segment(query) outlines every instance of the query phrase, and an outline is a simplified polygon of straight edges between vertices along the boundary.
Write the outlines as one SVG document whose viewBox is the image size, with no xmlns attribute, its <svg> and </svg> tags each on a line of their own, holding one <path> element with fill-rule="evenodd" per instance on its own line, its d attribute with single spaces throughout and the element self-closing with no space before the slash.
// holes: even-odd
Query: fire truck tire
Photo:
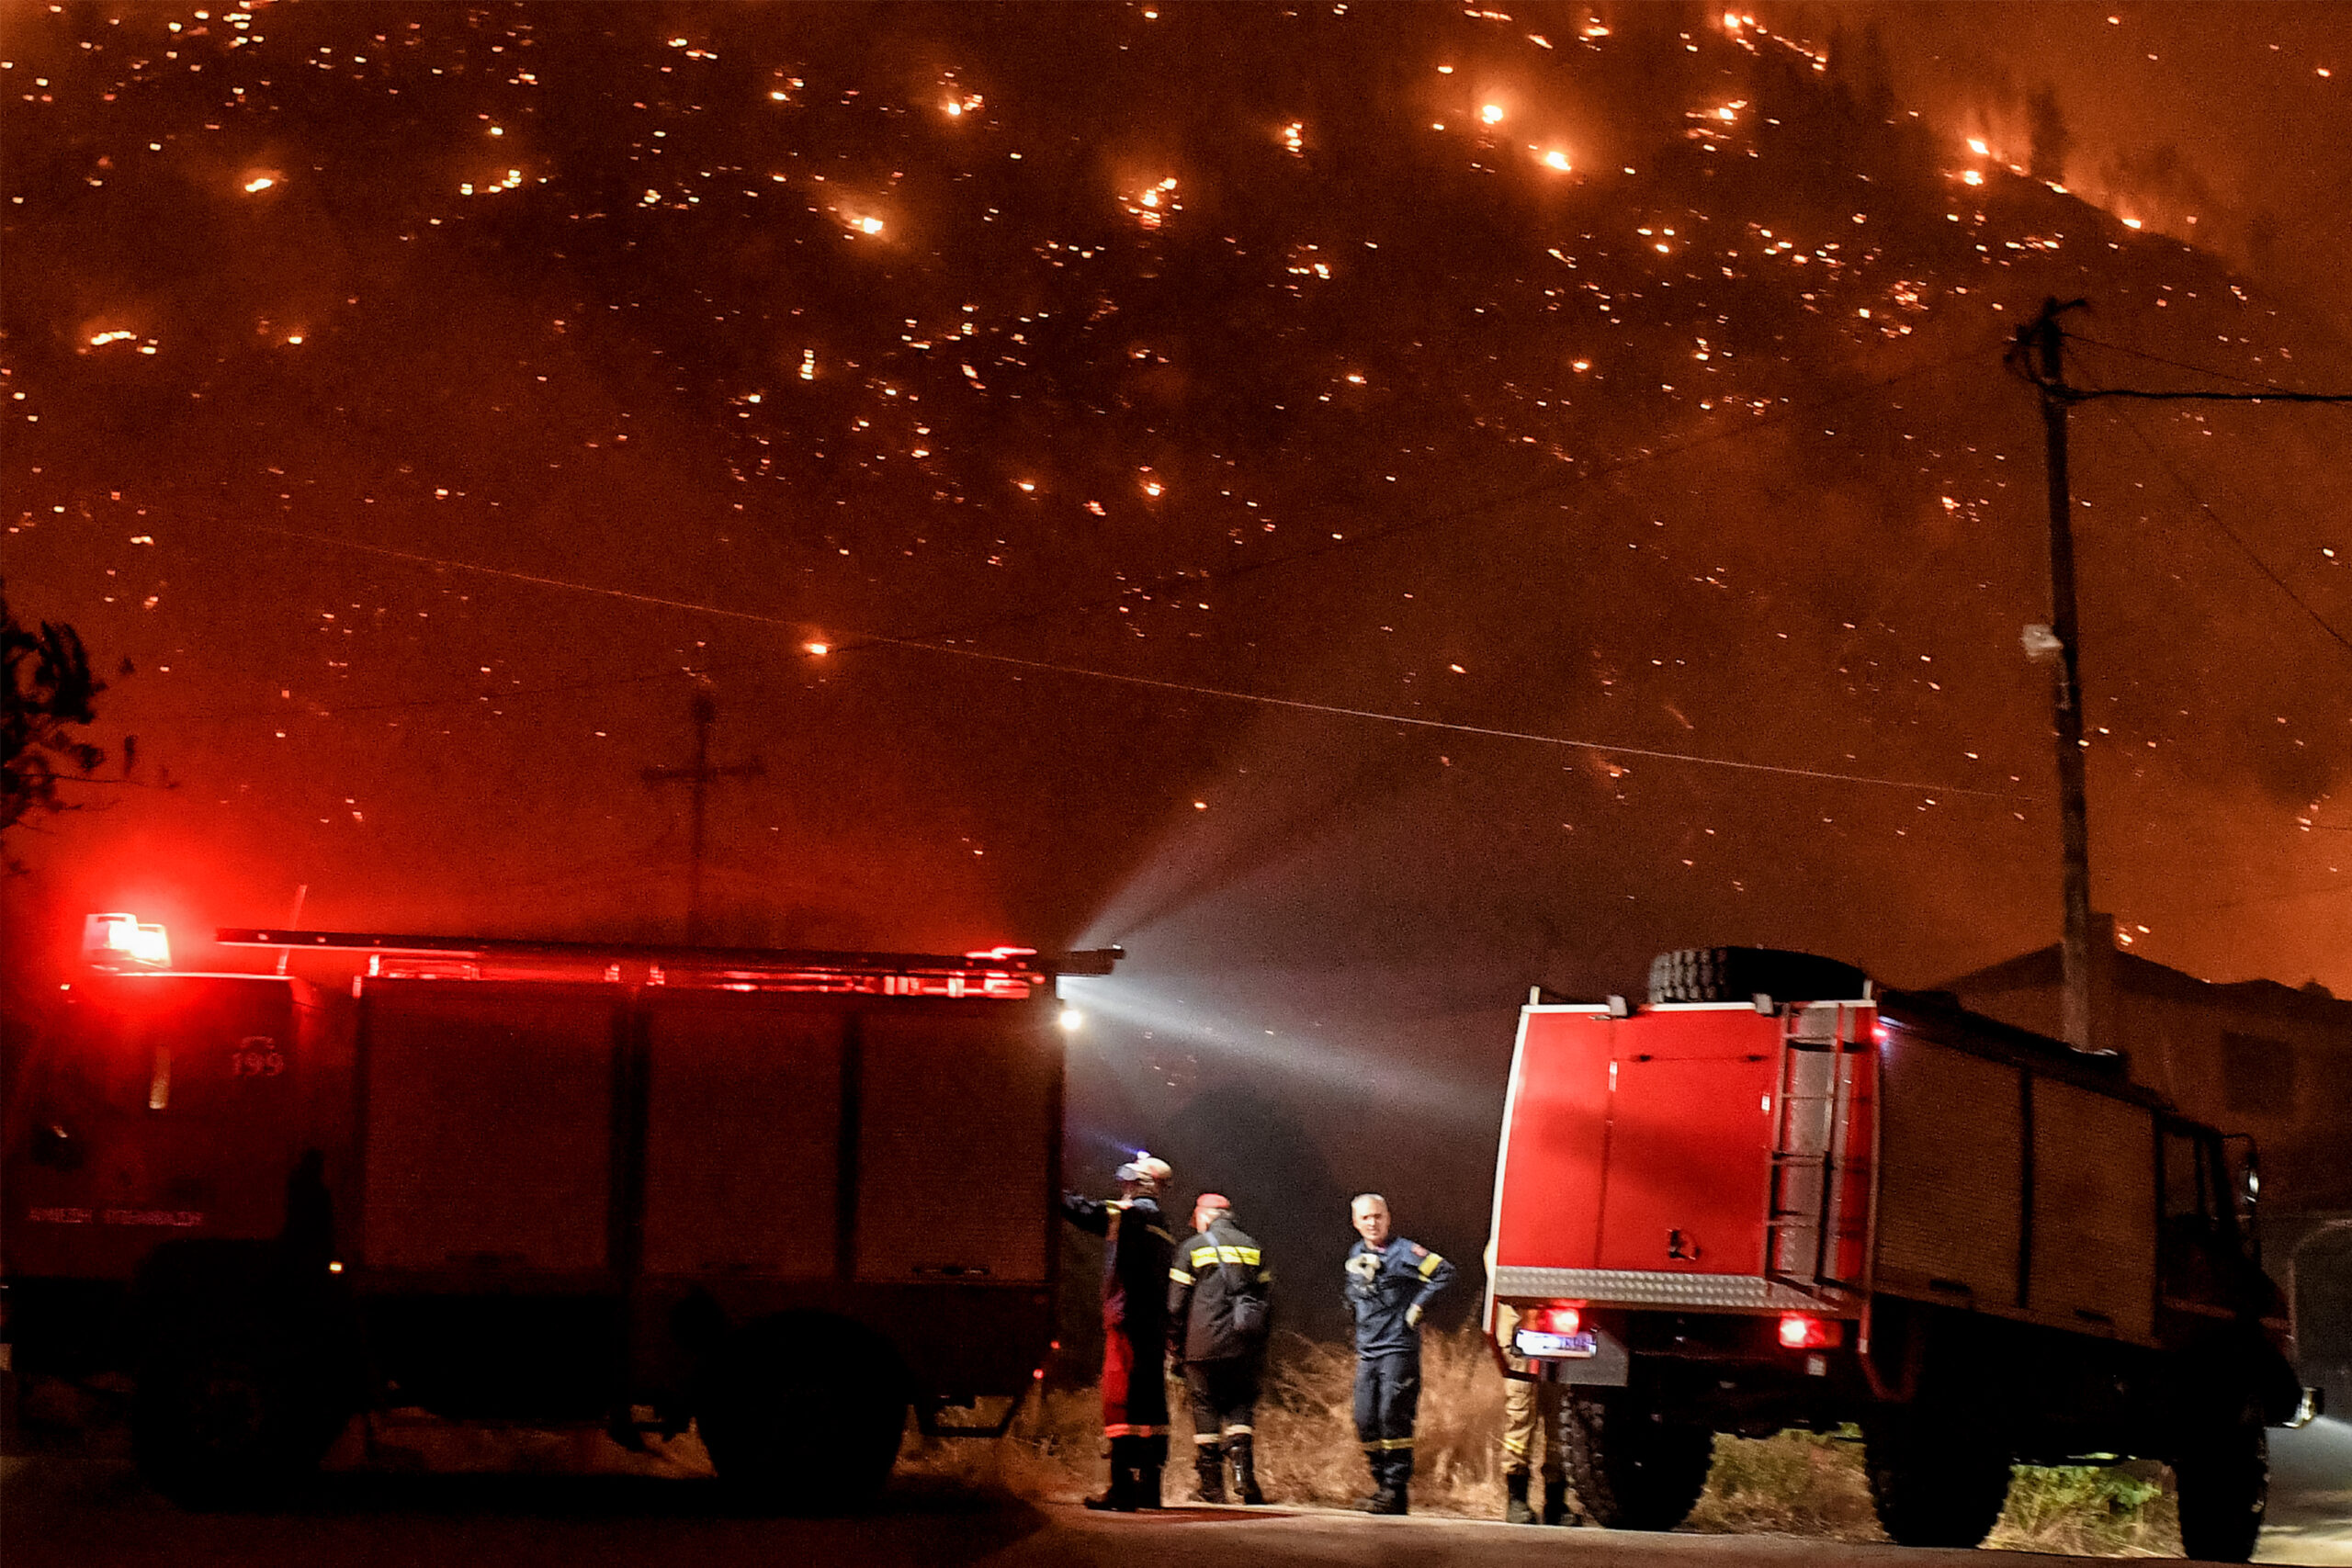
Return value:
<svg viewBox="0 0 2352 1568">
<path fill-rule="evenodd" d="M 141 1477 L 161 1495 L 191 1510 L 267 1504 L 286 1495 L 313 1472 L 342 1427 L 322 1383 L 258 1348 L 226 1336 L 204 1336 L 152 1354 L 137 1381 L 132 1419 L 134 1456 Z"/>
<path fill-rule="evenodd" d="M 2226 1426 L 2201 1438 L 2194 1448 L 2173 1458 L 2181 1539 L 2185 1556 L 2200 1561 L 2239 1562 L 2249 1561 L 2256 1544 L 2267 1505 L 2267 1438 L 2260 1423 L 2248 1419 Z"/>
<path fill-rule="evenodd" d="M 1905 1546 L 1969 1549 L 1980 1544 L 2002 1515 L 2011 1483 L 2012 1463 L 2007 1448 L 1991 1429 L 1963 1416 L 1917 1412 L 1895 1412 L 1864 1424 L 1866 1477 L 1877 1517 L 1889 1536 Z"/>
<path fill-rule="evenodd" d="M 879 1334 L 860 1325 L 822 1314 L 793 1311 L 748 1325 L 719 1353 L 696 1401 L 696 1427 L 720 1480 L 754 1506 L 797 1512 L 827 1511 L 861 1505 L 881 1490 L 894 1467 L 910 1405 L 907 1377 L 895 1348 Z"/>
<path fill-rule="evenodd" d="M 1706 1428 L 1667 1421 L 1659 1411 L 1618 1391 L 1574 1393 L 1566 1424 L 1568 1467 L 1578 1501 L 1595 1523 L 1605 1528 L 1654 1531 L 1670 1530 L 1682 1522 L 1704 1488 L 1713 1458 L 1713 1434 Z"/>
<path fill-rule="evenodd" d="M 1766 948 L 1718 947 L 1677 950 L 1658 954 L 1652 962 L 1648 980 L 1648 999 L 1653 1003 L 1746 1001 L 1763 993 L 1782 1000 L 1843 999 L 1860 997 L 1867 976 L 1854 966 L 1810 953 Z"/>
</svg>

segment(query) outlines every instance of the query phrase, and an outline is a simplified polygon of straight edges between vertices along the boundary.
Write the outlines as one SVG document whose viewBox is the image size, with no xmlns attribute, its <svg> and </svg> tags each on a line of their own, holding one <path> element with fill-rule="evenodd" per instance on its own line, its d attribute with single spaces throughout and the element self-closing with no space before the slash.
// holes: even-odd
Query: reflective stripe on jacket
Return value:
<svg viewBox="0 0 2352 1568">
<path fill-rule="evenodd" d="M 1171 1354 L 1182 1361 L 1201 1361 L 1251 1358 L 1262 1353 L 1269 1327 L 1269 1294 L 1272 1273 L 1256 1242 L 1226 1217 L 1178 1246 L 1169 1272 L 1168 1306 Z"/>
<path fill-rule="evenodd" d="M 1359 1356 L 1418 1350 L 1419 1340 L 1412 1309 L 1424 1306 L 1453 1280 L 1455 1267 L 1442 1256 L 1400 1236 L 1392 1236 L 1385 1248 L 1374 1249 L 1359 1238 L 1347 1257 L 1345 1299 L 1354 1320 L 1356 1347 Z"/>
</svg>

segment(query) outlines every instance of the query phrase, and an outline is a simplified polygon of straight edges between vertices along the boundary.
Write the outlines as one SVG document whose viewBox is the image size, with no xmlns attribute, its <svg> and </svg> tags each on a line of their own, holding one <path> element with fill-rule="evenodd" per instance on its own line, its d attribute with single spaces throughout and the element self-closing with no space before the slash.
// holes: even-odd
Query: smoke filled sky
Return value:
<svg viewBox="0 0 2352 1568">
<path fill-rule="evenodd" d="M 2060 910 L 2047 667 L 2026 660 L 2019 628 L 2049 618 L 2041 420 L 2001 354 L 2046 296 L 2084 298 L 2070 368 L 2086 384 L 2347 390 L 2345 161 L 2352 15 L 2345 6 L 1012 6 L 346 4 L 6 7 L 6 587 L 19 618 L 71 621 L 110 672 L 97 739 L 138 738 L 130 779 L 77 787 L 92 808 L 19 837 L 18 912 L 125 908 L 195 931 L 288 919 L 334 928 L 675 940 L 686 917 L 687 792 L 644 775 L 690 760 L 694 694 L 713 698 L 712 784 L 704 906 L 714 941 L 903 949 L 1126 944 L 1080 1050 L 1088 1136 L 1311 1143 L 1283 1183 L 1384 1187 L 1475 1247 L 1517 998 L 1636 990 L 1652 951 L 1725 941 L 1813 948 L 1919 985 L 2055 940 Z M 2352 410 L 2101 401 L 2074 416 L 2095 895 L 2140 953 L 2209 977 L 2352 982 Z"/>
</svg>

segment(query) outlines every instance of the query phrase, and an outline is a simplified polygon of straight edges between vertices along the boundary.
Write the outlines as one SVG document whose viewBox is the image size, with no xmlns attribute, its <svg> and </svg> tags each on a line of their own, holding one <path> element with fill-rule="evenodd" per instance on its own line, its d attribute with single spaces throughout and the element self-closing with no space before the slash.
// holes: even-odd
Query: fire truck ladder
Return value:
<svg viewBox="0 0 2352 1568">
<path fill-rule="evenodd" d="M 1767 1224 L 1767 1271 L 1773 1279 L 1816 1296 L 1853 1291 L 1859 1284 L 1837 1276 L 1838 1243 L 1846 1237 L 1845 1198 L 1857 1164 L 1849 1152 L 1859 1056 L 1857 1043 L 1849 1037 L 1859 1025 L 1859 1010 L 1830 1004 L 1790 1009 L 1784 1021 L 1771 1164 L 1770 1203 Z"/>
</svg>

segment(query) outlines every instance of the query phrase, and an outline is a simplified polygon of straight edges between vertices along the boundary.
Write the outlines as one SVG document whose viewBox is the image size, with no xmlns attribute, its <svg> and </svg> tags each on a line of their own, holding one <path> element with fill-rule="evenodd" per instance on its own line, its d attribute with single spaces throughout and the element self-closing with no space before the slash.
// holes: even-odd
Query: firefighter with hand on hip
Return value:
<svg viewBox="0 0 2352 1568">
<path fill-rule="evenodd" d="M 1357 1506 L 1367 1513 L 1401 1515 L 1408 1512 L 1409 1482 L 1414 1466 L 1414 1433 L 1420 1379 L 1420 1323 L 1428 1303 L 1453 1280 L 1454 1267 L 1442 1256 L 1392 1233 L 1389 1206 L 1382 1195 L 1365 1192 L 1351 1201 L 1351 1219 L 1359 1237 L 1347 1257 L 1345 1297 L 1354 1321 L 1357 1359 L 1353 1415 L 1375 1489 Z"/>
<path fill-rule="evenodd" d="M 1164 1371 L 1166 1287 L 1174 1246 L 1156 1200 L 1159 1186 L 1172 1176 L 1168 1163 L 1140 1151 L 1115 1172 L 1122 1196 L 1104 1201 L 1066 1192 L 1061 1200 L 1065 1217 L 1074 1224 L 1106 1240 L 1102 1296 L 1105 1336 L 1102 1376 L 1104 1431 L 1110 1446 L 1110 1483 L 1104 1494 L 1086 1500 L 1089 1508 L 1125 1511 L 1159 1507 L 1167 1446 L 1168 1415 Z"/>
<path fill-rule="evenodd" d="M 1254 1415 L 1269 1328 L 1269 1293 L 1272 1275 L 1256 1241 L 1239 1229 L 1227 1198 L 1206 1192 L 1197 1199 L 1193 1218 L 1194 1235 L 1179 1247 L 1169 1273 L 1168 1309 L 1170 1354 L 1182 1369 L 1192 1400 L 1199 1494 L 1204 1502 L 1226 1501 L 1225 1463 L 1231 1461 L 1235 1495 L 1246 1506 L 1264 1503 L 1253 1469 Z"/>
</svg>

